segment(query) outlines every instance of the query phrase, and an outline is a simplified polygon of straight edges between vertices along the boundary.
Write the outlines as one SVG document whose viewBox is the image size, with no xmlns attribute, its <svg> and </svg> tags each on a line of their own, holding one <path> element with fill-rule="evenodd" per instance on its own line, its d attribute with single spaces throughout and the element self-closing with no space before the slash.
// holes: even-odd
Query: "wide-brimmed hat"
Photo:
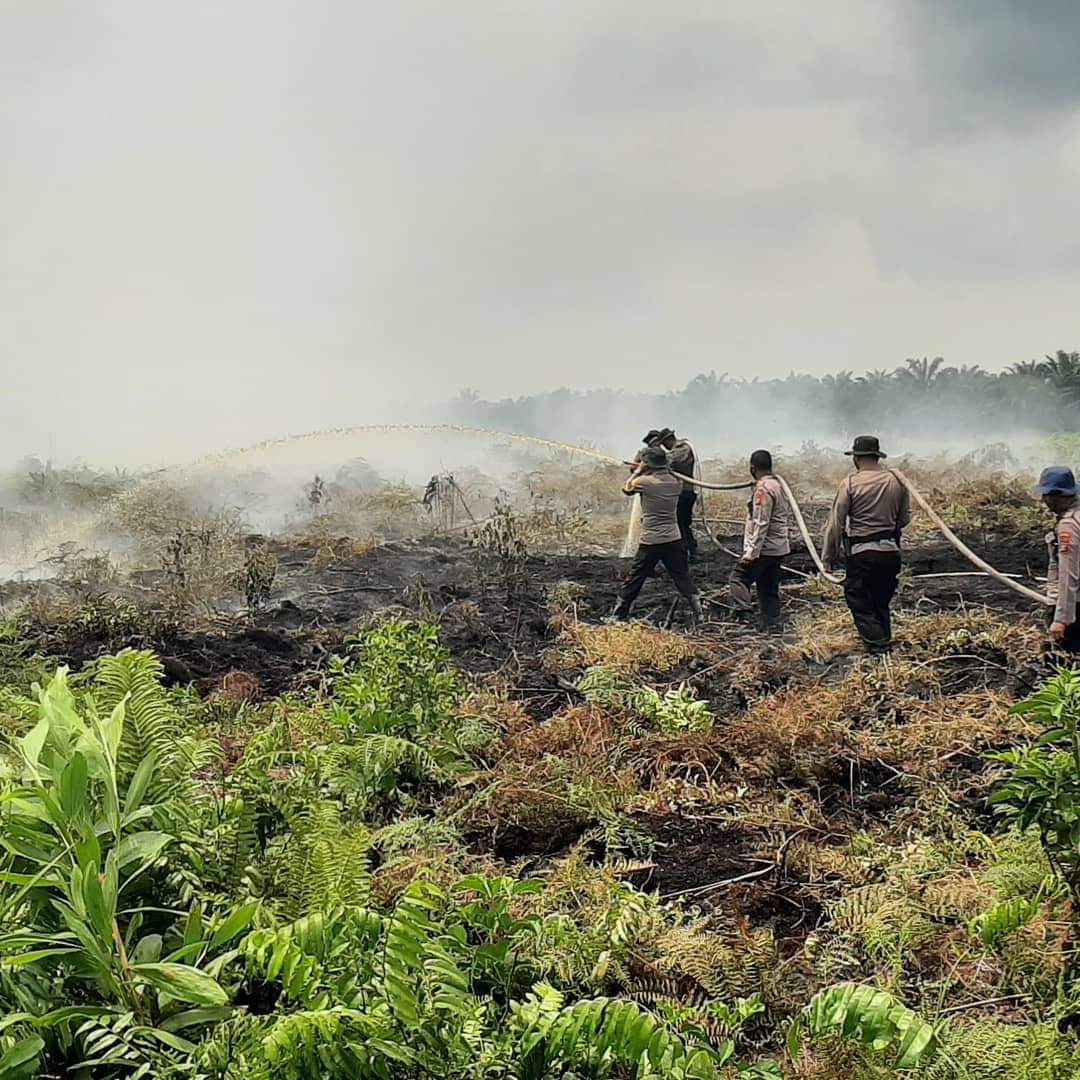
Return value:
<svg viewBox="0 0 1080 1080">
<path fill-rule="evenodd" d="M 647 445 L 652 443 L 659 437 L 661 433 L 659 429 L 650 429 L 642 438 L 642 442 Z"/>
<path fill-rule="evenodd" d="M 662 441 L 670 437 L 675 437 L 675 432 L 673 428 L 665 427 L 658 432 L 657 435 L 658 440 Z"/>
<path fill-rule="evenodd" d="M 667 452 L 662 448 L 655 446 L 649 446 L 641 454 L 641 461 L 646 467 L 653 468 L 663 468 L 667 466 L 668 462 Z"/>
<path fill-rule="evenodd" d="M 1073 471 L 1069 468 L 1064 466 L 1052 466 L 1044 469 L 1035 488 L 1036 493 L 1042 495 L 1053 494 L 1067 496 L 1074 496 L 1080 493 Z"/>
<path fill-rule="evenodd" d="M 855 436 L 852 449 L 844 452 L 846 456 L 864 456 L 882 459 L 886 458 L 887 454 L 881 451 L 878 437 L 866 435 Z"/>
</svg>

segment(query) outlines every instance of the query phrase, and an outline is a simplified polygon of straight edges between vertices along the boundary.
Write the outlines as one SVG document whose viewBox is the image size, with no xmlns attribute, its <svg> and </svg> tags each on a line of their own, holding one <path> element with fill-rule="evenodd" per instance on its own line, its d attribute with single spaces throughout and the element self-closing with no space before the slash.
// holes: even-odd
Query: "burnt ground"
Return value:
<svg viewBox="0 0 1080 1080">
<path fill-rule="evenodd" d="M 318 683 L 345 637 L 389 609 L 436 622 L 457 666 L 474 675 L 501 674 L 533 720 L 544 721 L 566 706 L 581 703 L 568 679 L 544 669 L 541 656 L 558 638 L 548 606 L 550 589 L 565 580 L 581 587 L 576 613 L 583 622 L 598 622 L 612 610 L 628 562 L 611 556 L 537 556 L 529 558 L 523 578 L 510 583 L 478 566 L 466 541 L 430 538 L 381 544 L 376 550 L 323 564 L 315 547 L 273 544 L 279 563 L 278 583 L 263 612 L 253 617 L 241 612 L 213 629 L 183 632 L 149 619 L 136 635 L 98 622 L 36 627 L 40 650 L 76 669 L 98 656 L 128 646 L 154 648 L 162 658 L 170 684 L 193 684 L 202 694 L 218 694 L 238 682 L 244 696 L 257 700 Z M 698 905 L 738 911 L 755 926 L 772 926 L 789 948 L 814 928 L 821 910 L 818 892 L 787 872 L 785 850 L 791 836 L 675 814 L 643 815 L 636 823 L 655 840 L 651 865 L 637 883 Z M 711 745 L 719 772 L 732 772 L 724 746 L 726 725 L 739 725 L 751 698 L 778 691 L 793 678 L 808 692 L 840 682 L 855 660 L 851 655 L 793 665 L 783 657 L 782 642 L 735 629 L 721 592 L 735 560 L 708 543 L 693 571 L 704 592 L 717 594 L 702 641 L 705 655 L 650 681 L 658 687 L 689 680 L 718 718 Z M 982 577 L 923 578 L 919 575 L 961 572 L 970 568 L 951 547 L 938 541 L 911 546 L 906 555 L 907 581 L 900 592 L 900 608 L 927 613 L 984 605 L 1029 621 L 1033 605 L 1004 586 Z M 871 761 L 852 763 L 838 750 L 833 770 L 813 779 L 814 798 L 828 822 L 825 843 L 840 842 L 863 822 L 884 819 L 915 798 L 916 787 Z M 587 827 L 573 824 L 541 834 L 506 829 L 497 842 L 471 837 L 474 846 L 505 859 L 554 856 L 581 838 Z M 955 693 L 992 688 L 1015 694 L 1027 690 L 1007 655 L 957 658 L 949 673 Z M 664 576 L 647 583 L 634 615 L 680 628 L 685 616 Z M 1003 570 L 1024 575 L 1043 572 L 1041 543 L 999 543 L 990 550 L 990 559 Z M 759 663 L 752 688 L 741 683 L 731 663 L 712 664 L 708 654 L 731 660 L 733 649 Z M 791 614 L 826 603 L 817 587 L 791 593 L 785 605 Z M 974 774 L 983 766 L 978 751 L 956 757 L 955 765 Z M 793 571 L 811 572 L 813 563 L 804 551 L 795 551 L 787 562 Z M 152 598 L 157 584 L 154 573 L 139 574 L 138 595 Z M 33 587 L 0 587 L 0 602 L 13 603 Z M 978 789 L 968 798 L 960 785 L 956 801 L 977 812 L 983 798 Z M 806 580 L 790 573 L 785 584 L 796 585 Z M 738 537 L 720 538 L 729 547 L 737 546 Z"/>
<path fill-rule="evenodd" d="M 559 684 L 539 670 L 538 655 L 556 636 L 549 624 L 548 594 L 562 580 L 581 586 L 576 615 L 585 622 L 598 622 L 612 611 L 628 562 L 614 556 L 530 556 L 522 580 L 509 583 L 477 565 L 467 541 L 449 538 L 388 542 L 371 551 L 322 565 L 315 547 L 272 544 L 280 564 L 277 585 L 262 613 L 224 618 L 214 630 L 183 631 L 149 620 L 134 634 L 107 622 L 40 628 L 42 650 L 77 669 L 89 660 L 124 647 L 153 647 L 161 656 L 171 683 L 192 683 L 203 693 L 214 691 L 228 673 L 245 672 L 257 679 L 258 695 L 268 697 L 316 682 L 329 657 L 347 636 L 389 608 L 437 622 L 455 662 L 468 673 L 484 674 L 512 667 L 523 697 L 560 694 Z M 919 575 L 964 571 L 971 568 L 947 543 L 937 542 L 911 547 L 904 560 L 911 579 L 902 589 L 899 605 L 923 612 L 984 605 L 1030 617 L 1033 605 L 1004 586 L 984 577 L 923 578 Z M 706 541 L 692 571 L 703 592 L 720 597 L 706 608 L 717 629 L 730 628 L 731 612 L 723 605 L 722 592 L 735 560 Z M 662 571 L 644 587 L 634 617 L 675 628 L 685 628 L 686 613 Z M 1014 541 L 993 546 L 989 556 L 1001 570 L 1026 575 L 1045 572 L 1042 543 L 1018 544 Z M 28 597 L 39 585 L 0 585 L 0 602 L 10 604 Z M 152 599 L 159 574 L 147 571 L 138 575 L 138 594 Z M 812 572 L 811 558 L 799 548 L 786 561 L 792 571 Z M 821 600 L 801 597 L 787 606 L 793 613 Z M 795 586 L 805 579 L 789 572 L 784 583 Z M 718 538 L 729 548 L 739 542 L 735 536 Z"/>
</svg>

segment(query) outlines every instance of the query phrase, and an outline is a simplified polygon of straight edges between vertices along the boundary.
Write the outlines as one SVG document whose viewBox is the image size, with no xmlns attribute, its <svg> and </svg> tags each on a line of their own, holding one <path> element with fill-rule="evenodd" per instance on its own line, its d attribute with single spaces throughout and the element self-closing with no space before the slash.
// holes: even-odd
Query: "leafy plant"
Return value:
<svg viewBox="0 0 1080 1080">
<path fill-rule="evenodd" d="M 449 652 L 439 643 L 438 630 L 434 626 L 397 619 L 389 619 L 357 636 L 346 639 L 349 655 L 333 662 L 333 690 L 339 722 L 357 732 L 376 732 L 410 738 L 421 732 L 431 732 L 440 726 L 460 699 L 463 687 L 459 676 L 450 664 Z"/>
<path fill-rule="evenodd" d="M 1020 829 L 1037 828 L 1050 863 L 1075 893 L 1080 887 L 1080 670 L 1061 669 L 1038 692 L 1014 707 L 1014 711 L 1042 725 L 1046 730 L 1031 746 L 990 755 L 991 759 L 1011 765 L 1008 779 L 989 799 L 999 815 Z"/>
<path fill-rule="evenodd" d="M 470 532 L 470 541 L 473 547 L 477 563 L 482 571 L 496 575 L 510 594 L 520 590 L 525 584 L 528 559 L 528 551 L 522 532 L 522 528 L 514 514 L 510 504 L 505 498 L 498 498 L 495 503 L 492 515 Z"/>
<path fill-rule="evenodd" d="M 662 695 L 652 687 L 644 686 L 631 696 L 631 705 L 664 735 L 671 735 L 708 730 L 712 725 L 712 717 L 707 702 L 698 700 L 692 690 L 684 684 L 677 688 L 669 689 Z"/>
<path fill-rule="evenodd" d="M 938 1039 L 933 1026 L 927 1023 L 887 992 L 874 987 L 843 982 L 817 993 L 789 1029 L 787 1048 L 792 1060 L 798 1061 L 804 1037 L 838 1036 L 858 1043 L 878 1053 L 890 1052 L 892 1068 L 899 1069 L 911 1067 L 935 1053 L 938 1047 Z"/>
<path fill-rule="evenodd" d="M 198 966 L 245 927 L 255 909 L 249 907 L 215 928 L 204 925 L 200 909 L 194 909 L 176 946 L 166 944 L 152 887 L 153 869 L 176 837 L 154 826 L 155 806 L 147 801 L 159 762 L 152 752 L 125 778 L 117 761 L 124 742 L 126 695 L 103 716 L 90 696 L 81 716 L 62 667 L 38 694 L 37 723 L 12 746 L 18 760 L 4 785 L 4 818 L 0 843 L 9 858 L 0 880 L 6 886 L 0 898 L 0 957 L 17 978 L 11 994 L 25 1006 L 18 1019 L 83 1055 L 82 1067 L 127 1063 L 143 1064 L 153 1047 L 189 1050 L 192 1045 L 175 1033 L 187 1026 L 222 1018 L 229 995 L 216 979 L 214 965 Z M 39 1008 L 42 979 L 63 980 L 76 1003 Z"/>
</svg>

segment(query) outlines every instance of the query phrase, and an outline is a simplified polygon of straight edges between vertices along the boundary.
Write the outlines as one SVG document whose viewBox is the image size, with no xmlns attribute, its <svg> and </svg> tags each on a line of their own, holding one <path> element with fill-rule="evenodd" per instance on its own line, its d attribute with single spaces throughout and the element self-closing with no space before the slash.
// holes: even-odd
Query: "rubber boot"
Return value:
<svg viewBox="0 0 1080 1080">
<path fill-rule="evenodd" d="M 689 603 L 691 612 L 691 627 L 694 632 L 700 632 L 705 619 L 701 598 L 698 594 L 689 599 Z"/>
<path fill-rule="evenodd" d="M 629 622 L 632 606 L 620 600 L 611 613 L 610 620 L 616 622 Z"/>
</svg>

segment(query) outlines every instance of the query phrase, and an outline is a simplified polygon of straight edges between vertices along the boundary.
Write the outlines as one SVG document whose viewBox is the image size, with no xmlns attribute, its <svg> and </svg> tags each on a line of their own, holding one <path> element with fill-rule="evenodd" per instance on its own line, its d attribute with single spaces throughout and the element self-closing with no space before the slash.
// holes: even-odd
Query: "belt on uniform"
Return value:
<svg viewBox="0 0 1080 1080">
<path fill-rule="evenodd" d="M 901 529 L 896 529 L 857 536 L 845 535 L 844 540 L 845 549 L 849 554 L 855 545 L 885 541 L 895 542 L 899 546 L 901 535 Z"/>
</svg>

